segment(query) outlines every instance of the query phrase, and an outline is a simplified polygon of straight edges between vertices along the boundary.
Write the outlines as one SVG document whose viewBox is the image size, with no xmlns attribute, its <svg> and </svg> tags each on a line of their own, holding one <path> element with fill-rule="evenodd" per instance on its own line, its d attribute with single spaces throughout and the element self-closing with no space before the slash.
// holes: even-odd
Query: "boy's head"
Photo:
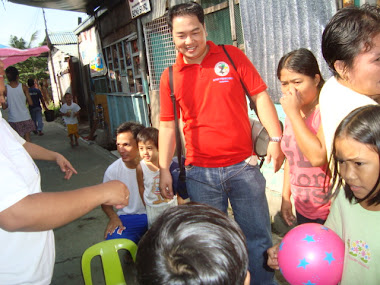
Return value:
<svg viewBox="0 0 380 285">
<path fill-rule="evenodd" d="M 170 284 L 240 284 L 249 284 L 248 261 L 248 256 L 245 237 L 237 223 L 220 211 L 210 206 L 191 202 L 187 204 L 169 208 L 160 216 L 140 241 L 136 260 L 137 276 L 139 284 Z"/>
<path fill-rule="evenodd" d="M 73 98 L 71 93 L 65 93 L 64 97 L 66 104 L 71 105 L 72 101 Z"/>
<path fill-rule="evenodd" d="M 116 143 L 117 149 L 123 161 L 127 166 L 134 167 L 136 162 L 139 161 L 139 153 L 137 143 L 137 136 L 139 132 L 145 128 L 144 126 L 136 122 L 125 122 L 118 127 L 116 131 Z"/>
<path fill-rule="evenodd" d="M 8 66 L 10 67 L 7 67 L 5 71 L 7 78 L 9 82 L 13 82 L 18 80 L 19 73 L 18 69 L 13 66 Z"/>
<path fill-rule="evenodd" d="M 138 133 L 137 138 L 138 148 L 140 153 L 140 157 L 146 161 L 149 162 L 156 159 L 158 160 L 158 129 L 152 127 L 144 128 L 144 129 Z"/>
<path fill-rule="evenodd" d="M 27 83 L 29 87 L 33 87 L 35 84 L 35 80 L 33 78 L 29 78 L 27 82 Z"/>
</svg>

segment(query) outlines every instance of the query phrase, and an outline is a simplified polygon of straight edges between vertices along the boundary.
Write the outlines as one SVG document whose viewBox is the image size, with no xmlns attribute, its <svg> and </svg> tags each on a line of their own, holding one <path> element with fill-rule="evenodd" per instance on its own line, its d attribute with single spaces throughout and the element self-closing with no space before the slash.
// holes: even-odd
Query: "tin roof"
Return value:
<svg viewBox="0 0 380 285">
<path fill-rule="evenodd" d="M 49 36 L 50 43 L 55 46 L 58 45 L 67 45 L 74 44 L 76 45 L 78 41 L 77 36 L 72 32 L 56 32 L 54 33 L 50 33 L 48 34 Z"/>
</svg>

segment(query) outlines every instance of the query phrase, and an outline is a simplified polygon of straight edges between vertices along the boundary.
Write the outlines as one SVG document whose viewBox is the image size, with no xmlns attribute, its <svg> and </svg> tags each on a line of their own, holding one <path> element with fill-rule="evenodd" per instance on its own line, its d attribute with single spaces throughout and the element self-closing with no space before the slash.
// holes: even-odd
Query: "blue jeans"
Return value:
<svg viewBox="0 0 380 285">
<path fill-rule="evenodd" d="M 42 131 L 43 127 L 42 113 L 42 109 L 40 107 L 36 107 L 30 110 L 31 117 L 36 126 L 36 130 L 38 131 Z"/>
<path fill-rule="evenodd" d="M 228 200 L 229 199 L 232 207 L 235 220 L 238 223 L 246 237 L 249 257 L 249 269 L 251 276 L 251 284 L 257 284 L 264 285 L 277 283 L 273 280 L 274 272 L 266 268 L 267 257 L 266 256 L 266 250 L 272 246 L 271 229 L 268 205 L 265 194 L 265 179 L 261 173 L 258 166 L 252 166 L 244 161 L 240 163 L 226 167 L 214 168 L 207 168 L 192 166 L 193 165 L 186 166 L 186 183 L 189 196 L 191 201 L 204 203 L 219 209 L 227 214 Z"/>
</svg>

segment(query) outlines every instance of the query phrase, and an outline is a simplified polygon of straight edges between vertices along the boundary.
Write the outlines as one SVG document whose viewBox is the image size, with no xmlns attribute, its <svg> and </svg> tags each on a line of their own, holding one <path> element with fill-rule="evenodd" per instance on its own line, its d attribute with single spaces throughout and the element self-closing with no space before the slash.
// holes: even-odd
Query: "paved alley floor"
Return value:
<svg viewBox="0 0 380 285">
<path fill-rule="evenodd" d="M 63 126 L 56 122 L 45 122 L 43 137 L 31 134 L 32 142 L 54 151 L 61 153 L 71 162 L 79 173 L 67 181 L 63 179 L 63 175 L 57 165 L 52 162 L 36 161 L 41 173 L 42 185 L 42 191 L 47 192 L 52 192 L 72 190 L 101 183 L 106 169 L 111 163 L 117 159 L 112 153 L 96 144 L 90 144 L 80 138 L 78 147 L 71 147 L 69 143 L 69 139 Z M 54 230 L 56 246 L 56 259 L 52 285 L 76 285 L 84 284 L 81 269 L 81 257 L 84 251 L 92 245 L 104 240 L 103 235 L 108 219 L 102 211 L 100 206 L 86 215 L 67 225 Z M 100 258 L 98 257 L 93 260 L 92 267 L 94 284 L 104 284 L 101 266 Z M 126 265 L 127 283 L 132 285 L 136 283 L 133 276 L 133 265 Z M 287 284 L 278 271 L 276 274 L 279 284 Z M 278 236 L 274 233 L 274 242 L 280 240 Z"/>
</svg>

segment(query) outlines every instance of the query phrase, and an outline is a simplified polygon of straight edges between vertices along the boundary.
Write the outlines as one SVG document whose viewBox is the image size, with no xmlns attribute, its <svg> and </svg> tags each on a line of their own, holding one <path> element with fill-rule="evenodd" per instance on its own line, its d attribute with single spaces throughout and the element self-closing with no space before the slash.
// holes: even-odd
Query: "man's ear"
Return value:
<svg viewBox="0 0 380 285">
<path fill-rule="evenodd" d="M 340 78 L 345 79 L 346 75 L 346 66 L 344 62 L 340 60 L 338 60 L 334 62 L 334 67 L 336 71 L 339 75 Z"/>
</svg>

